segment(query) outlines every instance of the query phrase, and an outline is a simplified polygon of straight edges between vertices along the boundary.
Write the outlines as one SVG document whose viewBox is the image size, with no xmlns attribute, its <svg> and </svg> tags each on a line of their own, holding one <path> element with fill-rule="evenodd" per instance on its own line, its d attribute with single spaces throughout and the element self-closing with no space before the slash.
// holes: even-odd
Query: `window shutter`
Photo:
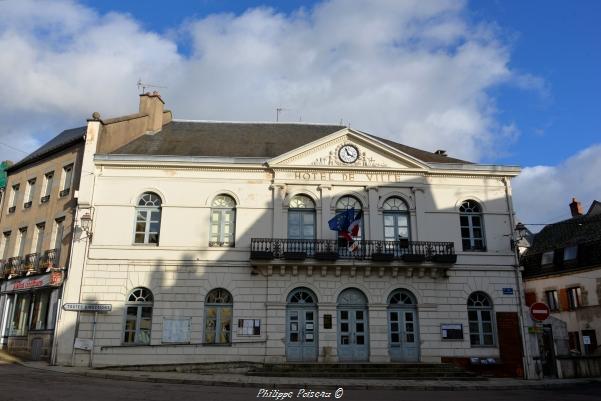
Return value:
<svg viewBox="0 0 601 401">
<path fill-rule="evenodd" d="M 527 306 L 531 306 L 533 304 L 537 301 L 536 294 L 535 292 L 526 292 L 525 295 L 525 302 Z"/>
<path fill-rule="evenodd" d="M 560 310 L 563 311 L 569 310 L 569 303 L 568 298 L 567 289 L 564 288 L 559 290 L 559 298 Z"/>
</svg>

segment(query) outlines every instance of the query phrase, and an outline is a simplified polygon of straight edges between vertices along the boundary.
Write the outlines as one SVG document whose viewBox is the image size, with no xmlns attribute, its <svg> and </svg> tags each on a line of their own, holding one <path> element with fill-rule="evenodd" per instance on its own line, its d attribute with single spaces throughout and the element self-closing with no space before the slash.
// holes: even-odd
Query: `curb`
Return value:
<svg viewBox="0 0 601 401">
<path fill-rule="evenodd" d="M 278 384 L 274 383 L 245 382 L 233 380 L 221 380 L 180 378 L 152 376 L 136 376 L 107 373 L 105 369 L 101 371 L 89 370 L 76 371 L 70 372 L 48 367 L 32 366 L 15 358 L 18 364 L 28 368 L 65 374 L 120 381 L 129 381 L 155 383 L 229 387 L 250 388 L 270 388 L 309 387 L 342 387 L 346 390 L 389 390 L 422 391 L 461 391 L 530 390 L 553 389 L 585 384 L 596 384 L 601 383 L 601 379 L 592 378 L 586 379 L 576 379 L 576 381 L 542 383 L 538 382 L 525 382 L 521 384 L 502 384 L 496 385 L 492 383 L 488 385 L 478 384 L 468 385 L 464 382 L 455 384 L 444 383 L 410 384 L 379 384 L 375 383 L 359 384 L 346 384 L 342 383 L 334 384 L 283 383 Z"/>
</svg>

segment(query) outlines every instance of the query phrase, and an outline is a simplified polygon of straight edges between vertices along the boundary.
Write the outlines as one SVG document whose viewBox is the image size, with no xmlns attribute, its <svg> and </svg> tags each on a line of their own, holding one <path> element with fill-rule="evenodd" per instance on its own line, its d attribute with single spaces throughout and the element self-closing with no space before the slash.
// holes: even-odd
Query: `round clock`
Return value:
<svg viewBox="0 0 601 401">
<path fill-rule="evenodd" d="M 345 162 L 346 163 L 353 163 L 357 160 L 359 153 L 358 149 L 355 146 L 351 145 L 343 145 L 339 150 L 338 155 L 341 161 Z"/>
</svg>

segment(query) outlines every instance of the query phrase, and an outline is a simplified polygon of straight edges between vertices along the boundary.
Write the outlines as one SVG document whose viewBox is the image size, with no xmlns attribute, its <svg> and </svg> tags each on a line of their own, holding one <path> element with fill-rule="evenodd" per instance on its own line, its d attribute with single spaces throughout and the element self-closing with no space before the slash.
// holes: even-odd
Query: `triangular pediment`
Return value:
<svg viewBox="0 0 601 401">
<path fill-rule="evenodd" d="M 397 169 L 424 169 L 428 167 L 421 161 L 369 136 L 351 129 L 346 128 L 302 146 L 272 159 L 267 163 L 271 166 L 296 167 L 366 168 Z"/>
</svg>

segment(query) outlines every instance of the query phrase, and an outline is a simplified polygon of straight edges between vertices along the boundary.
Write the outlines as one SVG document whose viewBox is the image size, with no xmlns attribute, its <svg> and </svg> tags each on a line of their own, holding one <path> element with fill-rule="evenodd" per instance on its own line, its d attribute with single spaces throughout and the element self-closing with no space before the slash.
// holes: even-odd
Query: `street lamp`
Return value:
<svg viewBox="0 0 601 401">
<path fill-rule="evenodd" d="M 80 221 L 80 225 L 82 230 L 86 232 L 89 237 L 91 236 L 92 220 L 92 216 L 87 212 L 81 216 Z"/>
</svg>

